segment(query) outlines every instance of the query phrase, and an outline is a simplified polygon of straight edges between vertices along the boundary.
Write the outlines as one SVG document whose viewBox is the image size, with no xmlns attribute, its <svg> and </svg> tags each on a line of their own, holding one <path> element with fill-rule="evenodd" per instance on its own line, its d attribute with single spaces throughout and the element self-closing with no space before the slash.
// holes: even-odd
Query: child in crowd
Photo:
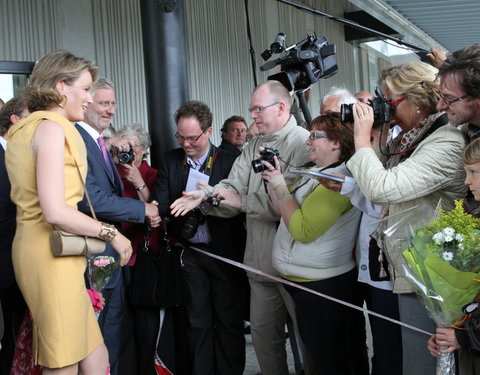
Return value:
<svg viewBox="0 0 480 375">
<path fill-rule="evenodd" d="M 472 375 L 480 373 L 480 330 L 478 327 L 480 316 L 480 305 L 472 311 L 471 322 L 465 322 L 461 329 L 447 328 L 437 328 L 435 334 L 428 340 L 428 348 L 431 354 L 436 357 L 441 353 L 448 353 L 458 349 L 459 369 L 460 375 Z M 468 187 L 475 201 L 480 201 L 480 139 L 476 139 L 466 147 L 462 160 L 466 173 L 465 183 Z M 480 211 L 477 209 L 469 212 L 475 216 L 480 217 Z M 440 347 L 446 347 L 446 349 L 440 349 Z M 469 324 L 475 321 L 475 324 Z"/>
</svg>

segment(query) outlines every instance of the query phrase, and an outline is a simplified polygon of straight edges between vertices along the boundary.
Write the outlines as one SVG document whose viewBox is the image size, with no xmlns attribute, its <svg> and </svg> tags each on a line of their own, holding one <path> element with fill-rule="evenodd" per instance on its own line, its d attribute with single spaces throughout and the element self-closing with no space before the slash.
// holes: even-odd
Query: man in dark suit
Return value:
<svg viewBox="0 0 480 375">
<path fill-rule="evenodd" d="M 241 375 L 244 369 L 245 359 L 245 344 L 243 332 L 243 271 L 191 249 L 192 246 L 238 261 L 242 261 L 245 239 L 245 230 L 241 218 L 237 217 L 226 219 L 203 215 L 198 208 L 193 213 L 181 218 L 172 217 L 168 225 L 169 235 L 187 246 L 182 256 L 183 272 L 187 287 L 188 340 L 193 363 L 192 374 L 211 375 L 217 374 L 228 375 Z M 154 199 L 158 201 L 159 212 L 162 217 L 169 216 L 171 203 L 181 196 L 187 185 L 196 190 L 197 181 L 202 180 L 210 185 L 215 184 L 227 176 L 236 157 L 210 144 L 212 115 L 207 105 L 197 101 L 191 101 L 182 105 L 175 114 L 177 129 L 176 137 L 180 148 L 166 152 L 161 160 L 153 193 Z"/>
<path fill-rule="evenodd" d="M 106 143 L 102 135 L 103 131 L 108 128 L 115 113 L 116 100 L 113 83 L 101 77 L 91 88 L 93 102 L 87 108 L 83 122 L 77 123 L 76 126 L 84 141 L 87 149 L 88 169 L 86 184 L 96 216 L 99 220 L 119 226 L 120 222 L 124 221 L 136 223 L 143 223 L 146 217 L 157 218 L 158 212 L 155 205 L 138 200 L 122 197 L 123 187 L 119 174 L 106 147 Z M 119 370 L 118 365 L 119 355 L 122 348 L 122 331 L 125 301 L 124 282 L 120 267 L 111 277 L 102 291 L 103 296 L 106 301 L 105 306 L 99 317 L 99 323 L 108 351 L 112 375 L 117 375 Z M 86 214 L 91 214 L 88 202 L 84 199 L 79 205 L 79 209 Z M 104 255 L 112 256 L 118 260 L 118 255 L 108 242 Z M 114 146 L 123 151 L 129 151 L 130 145 L 126 142 L 119 142 Z"/>
<path fill-rule="evenodd" d="M 222 141 L 218 148 L 223 149 L 235 155 L 235 156 L 239 156 L 243 147 L 246 142 L 247 126 L 246 122 L 244 118 L 240 116 L 230 116 L 224 123 L 221 129 L 221 133 Z"/>
<path fill-rule="evenodd" d="M 16 207 L 10 199 L 10 190 L 11 188 L 5 165 L 5 152 L 7 144 L 8 135 L 8 131 L 10 127 L 28 114 L 28 110 L 24 106 L 20 98 L 13 98 L 6 103 L 0 111 L 0 300 L 3 311 L 5 331 L 2 343 L 3 348 L 0 352 L 0 374 L 9 374 L 14 352 L 16 337 L 25 312 L 25 303 L 16 283 L 12 262 L 12 242 L 14 237 L 16 226 Z"/>
</svg>

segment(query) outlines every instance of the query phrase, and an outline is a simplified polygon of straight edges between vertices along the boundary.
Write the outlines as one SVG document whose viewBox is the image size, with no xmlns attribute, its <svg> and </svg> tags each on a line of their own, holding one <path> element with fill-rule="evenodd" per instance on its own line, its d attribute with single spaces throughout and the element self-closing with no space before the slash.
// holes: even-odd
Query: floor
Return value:
<svg viewBox="0 0 480 375">
<path fill-rule="evenodd" d="M 246 341 L 246 364 L 245 368 L 244 375 L 255 375 L 260 374 L 260 370 L 251 339 L 251 335 L 247 334 L 249 335 L 245 335 Z M 287 359 L 289 370 L 290 375 L 295 375 L 295 371 L 293 361 L 293 357 L 291 349 L 289 340 L 286 340 L 287 354 Z M 367 341 L 367 345 L 369 352 L 370 361 L 373 354 L 372 349 L 372 339 L 369 321 L 367 315 L 365 316 L 366 324 Z"/>
<path fill-rule="evenodd" d="M 251 335 L 245 335 L 246 341 L 246 364 L 245 368 L 244 375 L 255 375 L 260 373 L 260 371 L 258 363 L 253 346 L 251 338 Z M 289 367 L 289 372 L 291 375 L 295 375 L 295 371 L 293 363 L 293 356 L 290 347 L 289 341 L 287 339 L 287 360 Z"/>
</svg>

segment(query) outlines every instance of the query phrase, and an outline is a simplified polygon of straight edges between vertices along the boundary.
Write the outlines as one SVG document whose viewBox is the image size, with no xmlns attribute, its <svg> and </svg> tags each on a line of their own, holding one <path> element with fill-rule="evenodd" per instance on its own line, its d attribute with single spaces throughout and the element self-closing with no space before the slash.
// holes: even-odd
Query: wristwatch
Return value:
<svg viewBox="0 0 480 375">
<path fill-rule="evenodd" d="M 143 185 L 136 188 L 137 191 L 140 191 L 146 188 L 146 184 L 143 184 Z"/>
</svg>

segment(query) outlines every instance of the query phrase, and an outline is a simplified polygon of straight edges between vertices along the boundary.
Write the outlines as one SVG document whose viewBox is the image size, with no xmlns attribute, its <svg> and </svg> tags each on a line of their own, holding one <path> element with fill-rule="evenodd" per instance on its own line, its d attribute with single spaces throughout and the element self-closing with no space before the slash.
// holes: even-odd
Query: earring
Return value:
<svg viewBox="0 0 480 375">
<path fill-rule="evenodd" d="M 416 112 L 417 114 L 421 114 L 421 112 L 418 108 Z"/>
<path fill-rule="evenodd" d="M 62 109 L 64 109 L 64 108 L 67 103 L 68 99 L 64 94 L 63 96 L 64 100 L 62 100 L 62 102 L 57 105 Z"/>
</svg>

